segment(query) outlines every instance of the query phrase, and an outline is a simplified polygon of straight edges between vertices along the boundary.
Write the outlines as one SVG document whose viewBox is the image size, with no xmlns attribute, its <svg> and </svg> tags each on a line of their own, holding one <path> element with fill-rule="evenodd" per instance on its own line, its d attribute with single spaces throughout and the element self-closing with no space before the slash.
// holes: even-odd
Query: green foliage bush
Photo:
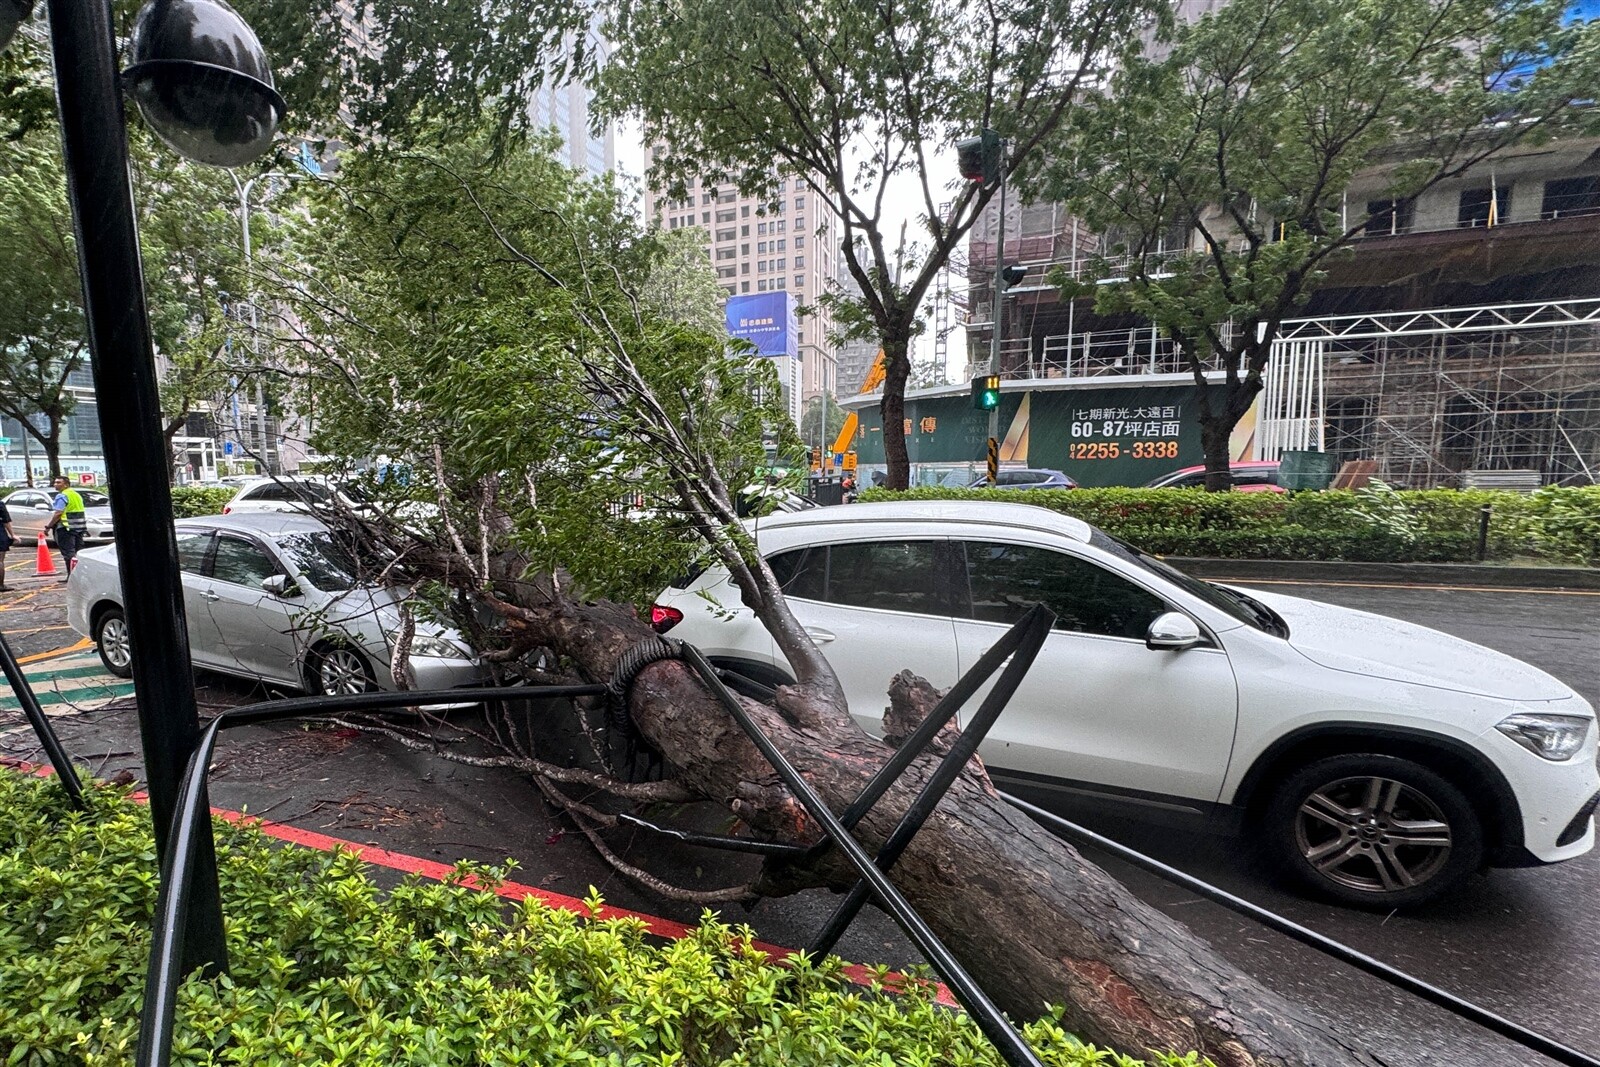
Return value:
<svg viewBox="0 0 1600 1067">
<path fill-rule="evenodd" d="M 1547 487 L 1529 495 L 1503 491 L 1395 490 L 1376 485 L 1367 489 L 1290 493 L 1208 493 L 1195 489 L 1114 488 L 1017 491 L 918 488 L 901 494 L 875 488 L 862 494 L 863 501 L 897 499 L 980 499 L 1037 504 L 1077 517 L 1152 553 L 1187 556 L 1381 562 L 1475 562 L 1481 508 L 1492 509 L 1486 558 L 1496 560 L 1529 555 L 1560 563 L 1600 565 L 1600 487 Z"/>
<path fill-rule="evenodd" d="M 215 487 L 176 486 L 171 489 L 174 518 L 186 518 L 198 516 L 218 514 L 236 493 L 236 489 Z"/>
<path fill-rule="evenodd" d="M 253 829 L 218 821 L 216 830 L 231 971 L 229 978 L 189 977 L 180 989 L 173 1063 L 188 1065 L 554 1065 L 716 1064 L 782 1067 L 895 1064 L 998 1065 L 999 1060 L 966 1016 L 939 1007 L 919 978 L 863 988 L 844 981 L 837 958 L 778 967 L 750 945 L 751 931 L 706 918 L 688 938 L 661 944 L 635 919 L 589 919 L 529 901 L 513 906 L 462 881 L 493 884 L 504 872 L 462 865 L 444 885 L 411 878 L 384 894 L 355 857 L 276 845 Z M 55 783 L 0 770 L 0 1061 L 10 1067 L 55 1064 L 124 1067 L 133 1061 L 159 867 L 145 812 L 113 789 L 90 787 L 88 815 L 73 812 Z M 1135 1066 L 1139 1063 L 1077 1042 L 1051 1017 L 1029 1024 L 1025 1034 L 1051 1067 Z M 1199 1067 L 1192 1057 L 1157 1056 L 1166 1067 Z"/>
</svg>

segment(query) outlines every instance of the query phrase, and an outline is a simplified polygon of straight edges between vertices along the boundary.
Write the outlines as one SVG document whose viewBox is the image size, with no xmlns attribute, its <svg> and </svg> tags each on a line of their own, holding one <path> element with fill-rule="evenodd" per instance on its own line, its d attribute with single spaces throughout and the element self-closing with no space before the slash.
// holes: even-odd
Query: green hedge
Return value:
<svg viewBox="0 0 1600 1067">
<path fill-rule="evenodd" d="M 688 938 L 663 944 L 646 935 L 639 919 L 588 920 L 529 901 L 511 907 L 495 895 L 458 884 L 469 875 L 491 884 L 501 873 L 462 865 L 455 883 L 441 884 L 410 878 L 385 894 L 353 856 L 276 845 L 251 828 L 216 823 L 231 978 L 188 977 L 179 993 L 174 1064 L 345 1065 L 352 1067 L 476 1065 L 734 1065 L 792 1067 L 905 1064 L 996 1065 L 1001 1062 L 967 1018 L 936 1005 L 921 981 L 893 996 L 845 982 L 837 958 L 778 967 L 749 945 L 750 932 L 706 917 Z M 158 868 L 147 810 L 104 788 L 91 788 L 89 815 L 71 812 L 58 785 L 0 769 L 0 1034 L 0 1064 L 123 1067 L 133 1062 Z M 1026 1036 L 1052 1067 L 1138 1064 L 1076 1042 L 1052 1017 L 1027 1025 Z M 1193 1055 L 1155 1057 L 1169 1067 L 1199 1067 Z"/>
<path fill-rule="evenodd" d="M 222 509 L 238 491 L 231 488 L 209 487 L 176 486 L 172 488 L 173 513 L 175 518 L 184 518 L 221 513 Z"/>
<path fill-rule="evenodd" d="M 1192 489 L 963 490 L 921 488 L 898 494 L 875 488 L 862 494 L 863 501 L 894 499 L 980 499 L 1037 504 L 1074 516 L 1154 553 L 1191 556 L 1311 560 L 1460 562 L 1476 560 L 1480 510 L 1487 505 L 1492 510 L 1486 558 L 1498 560 L 1527 555 L 1561 563 L 1600 565 L 1600 486 L 1566 488 L 1548 487 L 1527 495 L 1509 492 L 1440 490 L 1398 491 L 1378 486 L 1363 490 L 1291 493 L 1208 493 Z"/>
</svg>

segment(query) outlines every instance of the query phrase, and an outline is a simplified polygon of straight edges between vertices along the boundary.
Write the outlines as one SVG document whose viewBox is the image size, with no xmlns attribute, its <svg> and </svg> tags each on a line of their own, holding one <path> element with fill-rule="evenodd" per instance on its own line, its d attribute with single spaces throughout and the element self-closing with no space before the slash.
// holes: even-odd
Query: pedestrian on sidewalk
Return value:
<svg viewBox="0 0 1600 1067">
<path fill-rule="evenodd" d="M 51 482 L 56 491 L 51 514 L 44 527 L 46 532 L 54 529 L 55 543 L 63 558 L 64 570 L 60 582 L 68 581 L 87 528 L 85 508 L 81 495 L 71 487 L 69 480 L 64 476 L 58 475 Z"/>
<path fill-rule="evenodd" d="M 0 500 L 0 592 L 8 591 L 5 574 L 5 557 L 8 550 L 15 541 L 11 515 L 3 500 Z"/>
</svg>

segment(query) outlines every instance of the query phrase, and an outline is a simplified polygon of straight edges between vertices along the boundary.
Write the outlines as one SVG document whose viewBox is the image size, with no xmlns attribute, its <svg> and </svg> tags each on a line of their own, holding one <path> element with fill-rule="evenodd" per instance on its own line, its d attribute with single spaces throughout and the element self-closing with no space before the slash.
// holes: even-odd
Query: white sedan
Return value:
<svg viewBox="0 0 1600 1067">
<path fill-rule="evenodd" d="M 320 520 L 293 513 L 248 513 L 179 520 L 175 525 L 192 662 L 198 667 L 325 695 L 347 695 L 377 689 L 394 690 L 392 658 L 401 618 L 396 592 L 363 582 L 356 561 Z M 131 672 L 131 659 L 115 545 L 81 552 L 67 589 L 68 621 L 76 631 L 94 639 L 106 669 L 126 678 Z M 489 673 L 458 633 L 418 619 L 410 647 L 409 670 L 414 689 L 444 689 L 489 684 Z"/>
<path fill-rule="evenodd" d="M 1058 615 L 1055 630 L 979 752 L 994 776 L 1061 800 L 1107 800 L 1167 817 L 1242 817 L 1284 868 L 1312 890 L 1351 904 L 1390 907 L 1430 900 L 1482 866 L 1536 865 L 1575 858 L 1594 846 L 1593 811 L 1600 796 L 1592 706 L 1560 681 L 1516 659 L 1417 625 L 1302 599 L 1200 582 L 1080 521 L 1042 508 L 1010 503 L 894 502 L 776 515 L 753 523 L 758 545 L 784 587 L 790 607 L 838 674 L 854 715 L 869 731 L 878 729 L 891 674 L 907 667 L 941 688 L 951 686 L 1031 605 L 1042 602 Z M 698 645 L 714 660 L 770 685 L 790 679 L 790 666 L 719 567 L 662 592 L 652 612 L 657 627 Z"/>
</svg>

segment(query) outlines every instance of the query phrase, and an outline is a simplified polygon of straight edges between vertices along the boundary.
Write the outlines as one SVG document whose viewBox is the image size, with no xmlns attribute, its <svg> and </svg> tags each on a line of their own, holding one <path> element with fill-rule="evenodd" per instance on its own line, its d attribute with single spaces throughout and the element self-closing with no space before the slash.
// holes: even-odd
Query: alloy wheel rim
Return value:
<svg viewBox="0 0 1600 1067">
<path fill-rule="evenodd" d="M 1300 804 L 1295 819 L 1295 845 L 1316 874 L 1344 888 L 1377 895 L 1400 892 L 1426 883 L 1444 869 L 1452 850 L 1452 832 L 1445 814 L 1429 796 L 1403 782 L 1374 775 L 1336 779 L 1309 793 Z"/>
<path fill-rule="evenodd" d="M 126 624 L 121 618 L 114 618 L 106 621 L 102 626 L 100 638 L 100 646 L 106 657 L 112 664 L 119 668 L 126 668 L 131 660 L 131 655 Z"/>
<path fill-rule="evenodd" d="M 319 678 L 325 695 L 336 696 L 353 695 L 365 692 L 367 687 L 366 674 L 354 653 L 345 649 L 333 649 L 323 655 L 319 667 Z"/>
</svg>

